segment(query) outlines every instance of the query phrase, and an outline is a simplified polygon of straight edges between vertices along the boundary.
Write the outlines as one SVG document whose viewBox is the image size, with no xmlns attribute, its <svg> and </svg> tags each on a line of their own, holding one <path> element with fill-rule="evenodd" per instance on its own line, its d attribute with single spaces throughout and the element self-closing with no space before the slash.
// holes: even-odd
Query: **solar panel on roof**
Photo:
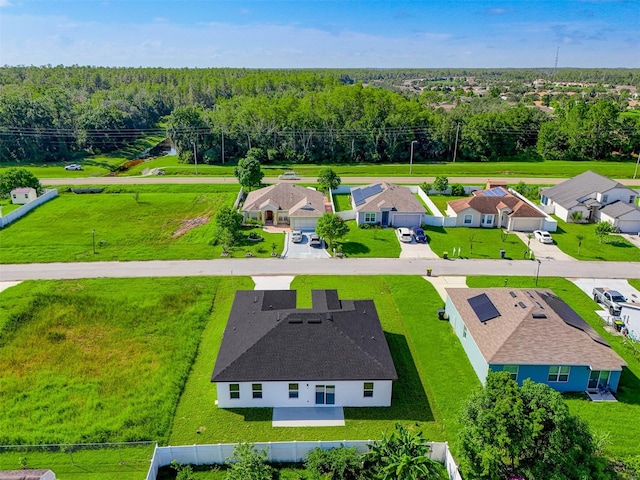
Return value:
<svg viewBox="0 0 640 480">
<path fill-rule="evenodd" d="M 551 308 L 566 324 L 584 332 L 594 341 L 610 348 L 610 346 L 594 329 L 567 304 L 557 296 L 550 294 L 541 294 L 546 302 Z"/>
<path fill-rule="evenodd" d="M 358 206 L 364 203 L 364 199 L 362 189 L 359 188 L 352 191 L 352 197 L 356 206 Z"/>
<path fill-rule="evenodd" d="M 483 196 L 492 197 L 502 197 L 507 195 L 507 192 L 501 187 L 494 187 L 494 188 L 487 190 L 483 192 Z"/>
<path fill-rule="evenodd" d="M 485 322 L 493 318 L 500 316 L 499 312 L 487 295 L 484 293 L 468 299 L 467 300 L 469 304 L 478 318 L 481 322 Z"/>
</svg>

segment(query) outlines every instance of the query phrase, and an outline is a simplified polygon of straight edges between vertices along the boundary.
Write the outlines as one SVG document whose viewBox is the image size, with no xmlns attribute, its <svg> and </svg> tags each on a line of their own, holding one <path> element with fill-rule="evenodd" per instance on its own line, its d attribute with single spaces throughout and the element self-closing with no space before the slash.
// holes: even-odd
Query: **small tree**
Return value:
<svg viewBox="0 0 640 480">
<path fill-rule="evenodd" d="M 275 470 L 266 463 L 267 457 L 265 450 L 255 450 L 254 445 L 250 443 L 241 443 L 235 446 L 233 457 L 226 462 L 230 467 L 227 474 L 227 480 L 270 480 L 274 478 Z"/>
<path fill-rule="evenodd" d="M 578 255 L 580 255 L 580 253 L 582 242 L 584 239 L 585 238 L 584 235 L 580 234 L 579 233 L 576 237 L 578 241 Z"/>
<path fill-rule="evenodd" d="M 341 183 L 341 178 L 330 168 L 325 168 L 320 171 L 318 179 L 318 183 L 321 191 L 326 192 L 337 188 Z"/>
<path fill-rule="evenodd" d="M 582 212 L 578 211 L 574 211 L 570 214 L 570 218 L 573 223 L 579 223 L 582 221 L 583 217 L 583 216 Z"/>
<path fill-rule="evenodd" d="M 465 190 L 463 185 L 459 184 L 453 184 L 451 187 L 451 193 L 449 193 L 453 196 L 465 196 L 466 194 Z"/>
<path fill-rule="evenodd" d="M 310 474 L 312 480 L 321 480 L 325 479 L 338 480 L 357 480 L 361 478 L 362 468 L 362 460 L 355 447 L 347 448 L 343 447 L 326 450 L 317 447 L 307 455 L 305 462 L 305 468 Z"/>
<path fill-rule="evenodd" d="M 243 216 L 231 206 L 225 205 L 220 208 L 214 217 L 215 228 L 214 239 L 214 243 L 232 244 L 239 233 L 241 227 Z"/>
<path fill-rule="evenodd" d="M 0 197 L 9 197 L 11 190 L 16 189 L 14 188 L 28 187 L 34 188 L 39 195 L 42 191 L 42 187 L 37 177 L 27 169 L 18 167 L 13 167 L 0 174 Z"/>
<path fill-rule="evenodd" d="M 238 179 L 241 186 L 250 190 L 255 187 L 260 186 L 264 174 L 261 170 L 260 165 L 260 157 L 264 155 L 260 149 L 252 148 L 248 152 L 246 157 L 240 160 L 234 170 L 234 174 Z"/>
<path fill-rule="evenodd" d="M 332 250 L 333 242 L 336 238 L 341 238 L 349 232 L 349 227 L 338 214 L 324 213 L 318 220 L 316 228 L 316 233 L 320 236 L 325 238 L 329 243 L 329 250 Z"/>
<path fill-rule="evenodd" d="M 428 195 L 431 190 L 431 185 L 425 182 L 424 182 L 420 184 L 420 188 L 424 191 L 424 193 Z"/>
<path fill-rule="evenodd" d="M 595 233 L 599 240 L 599 243 L 603 243 L 606 236 L 614 232 L 614 227 L 610 222 L 606 221 L 601 221 L 596 225 L 595 229 Z"/>
<path fill-rule="evenodd" d="M 445 176 L 437 176 L 434 181 L 433 186 L 434 190 L 438 191 L 442 193 L 447 190 L 449 182 L 447 177 Z"/>
</svg>

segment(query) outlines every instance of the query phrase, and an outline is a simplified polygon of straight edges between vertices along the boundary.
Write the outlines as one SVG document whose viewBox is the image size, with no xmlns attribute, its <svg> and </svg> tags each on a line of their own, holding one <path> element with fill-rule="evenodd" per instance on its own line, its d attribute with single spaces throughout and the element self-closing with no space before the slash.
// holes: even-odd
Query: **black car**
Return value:
<svg viewBox="0 0 640 480">
<path fill-rule="evenodd" d="M 427 243 L 427 238 L 422 228 L 415 228 L 413 233 L 414 233 L 415 238 L 416 242 L 421 243 Z"/>
</svg>

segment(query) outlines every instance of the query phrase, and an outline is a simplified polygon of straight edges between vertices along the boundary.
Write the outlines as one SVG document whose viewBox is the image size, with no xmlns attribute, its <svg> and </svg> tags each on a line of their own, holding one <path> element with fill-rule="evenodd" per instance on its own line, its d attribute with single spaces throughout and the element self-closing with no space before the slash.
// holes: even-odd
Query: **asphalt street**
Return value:
<svg viewBox="0 0 640 480">
<path fill-rule="evenodd" d="M 404 275 L 425 275 L 427 267 L 432 268 L 433 276 L 469 276 L 473 275 L 562 277 L 569 278 L 614 278 L 619 279 L 640 278 L 640 262 L 585 262 L 544 260 L 540 262 L 527 260 L 407 259 L 384 259 L 380 258 L 362 259 L 342 259 L 336 258 L 308 259 L 251 258 L 247 259 L 229 259 L 174 261 L 147 261 L 27 264 L 0 265 L 0 282 L 34 279 L 60 279 L 138 277 L 177 277 L 181 276 L 234 275 L 377 275 L 381 274 Z"/>
</svg>

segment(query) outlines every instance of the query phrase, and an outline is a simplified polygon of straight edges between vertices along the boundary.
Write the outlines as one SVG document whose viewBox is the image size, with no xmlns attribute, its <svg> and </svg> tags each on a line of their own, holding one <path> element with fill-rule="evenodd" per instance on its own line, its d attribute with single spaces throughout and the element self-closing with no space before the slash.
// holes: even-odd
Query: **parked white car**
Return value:
<svg viewBox="0 0 640 480">
<path fill-rule="evenodd" d="M 287 171 L 282 174 L 281 174 L 277 177 L 281 180 L 298 180 L 301 178 L 293 171 Z"/>
<path fill-rule="evenodd" d="M 399 241 L 407 243 L 411 243 L 412 241 L 412 234 L 410 229 L 403 227 L 399 227 L 396 231 Z"/>
<path fill-rule="evenodd" d="M 532 233 L 534 234 L 534 238 L 540 242 L 541 243 L 549 244 L 553 244 L 553 240 L 552 237 L 549 232 L 542 230 L 536 230 Z"/>
<path fill-rule="evenodd" d="M 302 241 L 302 232 L 299 230 L 293 230 L 291 235 L 292 241 L 292 242 L 297 243 L 303 242 Z"/>
<path fill-rule="evenodd" d="M 65 166 L 65 170 L 72 171 L 77 171 L 82 170 L 82 166 L 79 164 L 72 164 Z"/>
</svg>

